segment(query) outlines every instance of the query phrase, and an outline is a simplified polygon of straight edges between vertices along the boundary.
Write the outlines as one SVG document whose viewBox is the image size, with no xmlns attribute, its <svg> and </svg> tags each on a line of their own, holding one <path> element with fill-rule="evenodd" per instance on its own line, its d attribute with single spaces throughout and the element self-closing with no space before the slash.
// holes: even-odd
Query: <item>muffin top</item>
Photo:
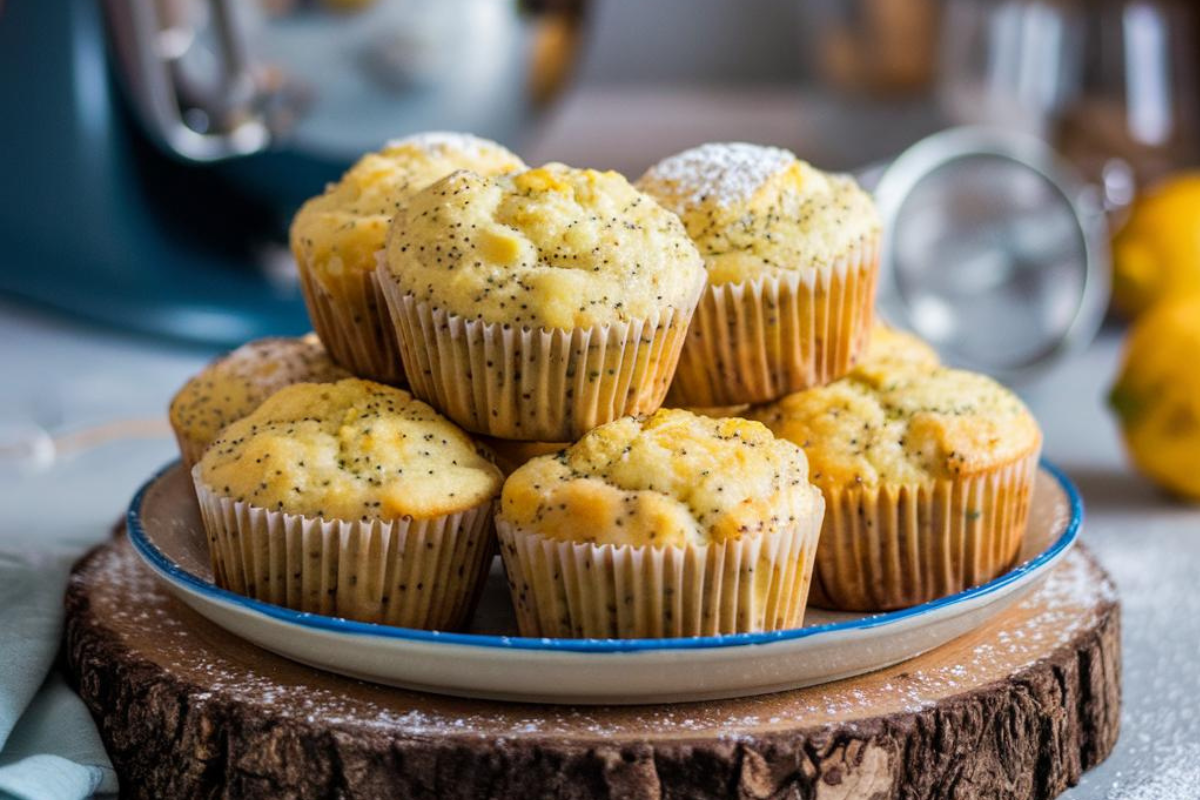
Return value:
<svg viewBox="0 0 1200 800">
<path fill-rule="evenodd" d="M 368 272 L 376 267 L 375 255 L 385 244 L 388 224 L 411 195 L 457 169 L 471 169 L 481 174 L 503 173 L 525 168 L 522 160 L 499 144 L 467 134 L 430 132 L 391 141 L 381 151 L 365 155 L 322 194 L 309 200 L 296 215 L 291 228 L 291 241 L 296 257 L 322 277 L 337 278 L 346 273 Z"/>
<path fill-rule="evenodd" d="M 525 328 L 572 329 L 642 319 L 669 308 L 692 310 L 703 279 L 702 262 L 678 218 L 632 187 L 620 174 L 553 164 L 511 175 L 486 177 L 469 171 L 455 172 L 415 196 L 390 231 L 386 261 L 400 288 L 421 301 L 464 317 Z"/>
<path fill-rule="evenodd" d="M 861 485 L 871 487 L 920 484 L 978 474 L 1028 456 L 1040 448 L 1041 434 L 1034 418 L 1015 395 L 987 376 L 960 370 L 900 362 L 877 363 L 867 370 L 857 368 L 845 377 L 828 385 L 793 394 L 753 412 L 778 435 L 803 447 L 810 464 L 813 482 L 827 490 Z"/>
<path fill-rule="evenodd" d="M 709 543 L 774 532 L 810 512 L 819 493 L 808 481 L 808 465 L 801 449 L 775 437 L 763 425 L 741 419 L 712 419 L 676 409 L 664 409 L 644 418 L 625 417 L 592 430 L 578 442 L 557 453 L 533 459 L 515 471 L 504 484 L 499 517 L 520 528 L 555 539 L 602 544 L 672 546 Z"/>
<path fill-rule="evenodd" d="M 200 447 L 207 446 L 225 426 L 247 415 L 279 389 L 297 382 L 327 383 L 351 377 L 347 371 L 334 364 L 317 337 L 311 333 L 299 338 L 266 338 L 250 342 L 216 360 L 187 382 L 173 398 L 168 412 L 172 425 L 179 434 Z"/>
<path fill-rule="evenodd" d="M 735 283 L 793 271 L 827 267 L 878 232 L 881 224 L 872 200 L 850 176 L 822 173 L 787 150 L 744 143 L 712 143 L 693 148 L 659 162 L 638 179 L 637 186 L 680 216 L 705 261 L 711 284 Z"/>
<path fill-rule="evenodd" d="M 468 509 L 492 498 L 501 486 L 501 474 L 464 432 L 406 391 L 358 379 L 349 379 L 330 384 L 298 383 L 278 391 L 246 418 L 230 425 L 210 447 L 196 469 L 203 483 L 218 494 L 257 506 L 310 517 L 347 520 L 364 519 L 429 518 Z"/>
<path fill-rule="evenodd" d="M 919 367 L 937 367 L 940 363 L 939 355 L 928 343 L 911 333 L 890 327 L 878 321 L 872 326 L 869 346 L 855 368 L 861 372 L 888 369 L 896 365 L 908 364 Z"/>
<path fill-rule="evenodd" d="M 740 417 L 744 417 L 746 413 L 752 406 L 747 403 L 724 406 L 710 406 L 706 407 L 698 406 L 687 407 L 684 409 L 695 414 L 713 418 Z"/>
</svg>

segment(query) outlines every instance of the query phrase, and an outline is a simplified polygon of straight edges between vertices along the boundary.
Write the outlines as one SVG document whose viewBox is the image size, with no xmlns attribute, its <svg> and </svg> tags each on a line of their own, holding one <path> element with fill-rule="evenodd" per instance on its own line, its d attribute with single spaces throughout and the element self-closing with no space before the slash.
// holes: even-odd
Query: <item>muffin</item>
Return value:
<svg viewBox="0 0 1200 800">
<path fill-rule="evenodd" d="M 292 224 L 290 239 L 312 325 L 336 361 L 359 376 L 399 385 L 404 381 L 403 368 L 391 322 L 373 279 L 378 252 L 383 249 L 390 220 L 412 194 L 457 169 L 468 168 L 485 175 L 525 168 L 520 158 L 496 143 L 465 134 L 449 133 L 425 133 L 389 142 L 381 151 L 365 155 L 321 195 L 311 199 L 298 212 Z"/>
<path fill-rule="evenodd" d="M 246 417 L 228 426 L 202 457 L 193 474 L 218 585 L 247 596 L 302 611 L 408 627 L 445 630 L 461 627 L 469 618 L 494 551 L 491 523 L 493 503 L 503 481 L 499 471 L 463 432 L 406 391 L 366 381 L 349 379 L 330 384 L 298 383 L 280 390 Z"/>
<path fill-rule="evenodd" d="M 392 227 L 378 277 L 394 319 L 411 389 L 466 429 L 498 438 L 546 442 L 573 441 L 594 427 L 624 415 L 653 412 L 662 403 L 705 278 L 701 260 L 677 217 L 634 189 L 621 175 L 554 164 L 512 175 L 489 177 L 466 171 L 455 172 L 412 198 Z"/>
<path fill-rule="evenodd" d="M 894 361 L 873 361 L 830 385 L 796 393 L 753 413 L 778 435 L 800 445 L 808 456 L 813 482 L 823 490 L 827 508 L 817 556 L 812 603 L 824 607 L 864 611 L 888 610 L 918 604 L 986 582 L 1005 571 L 1016 559 L 1024 533 L 1042 439 L 1037 423 L 1017 397 L 986 376 L 953 369 Z"/>
<path fill-rule="evenodd" d="M 928 343 L 911 333 L 890 327 L 880 322 L 876 322 L 871 330 L 869 343 L 855 368 L 858 372 L 881 364 L 885 369 L 890 365 L 908 364 L 919 367 L 935 367 L 941 364 L 938 353 Z"/>
<path fill-rule="evenodd" d="M 350 377 L 349 373 L 332 362 L 317 336 L 310 334 L 299 338 L 266 338 L 250 342 L 216 360 L 187 382 L 173 398 L 169 411 L 169 419 L 177 440 L 184 465 L 190 470 L 225 426 L 249 414 L 278 389 L 297 382 L 327 383 Z"/>
<path fill-rule="evenodd" d="M 693 407 L 685 409 L 693 413 L 714 418 L 739 417 L 744 417 L 751 406 L 748 404 L 737 404 L 739 405 L 712 407 Z"/>
<path fill-rule="evenodd" d="M 670 393 L 671 405 L 708 407 L 767 402 L 792 392 L 822 385 L 846 373 L 864 348 L 872 321 L 881 225 L 872 200 L 849 176 L 823 173 L 783 149 L 740 143 L 720 143 L 701 146 L 662 160 L 639 179 L 637 186 L 679 215 L 704 258 L 709 285 L 697 309 Z"/>
<path fill-rule="evenodd" d="M 774 436 L 761 424 L 739 419 L 713 419 L 666 408 L 646 418 L 627 417 L 599 427 L 559 453 L 535 458 L 514 472 L 505 483 L 496 525 L 521 633 L 532 636 L 589 637 L 679 637 L 794 628 L 802 622 L 824 505 L 821 493 L 810 484 L 803 450 Z"/>
</svg>

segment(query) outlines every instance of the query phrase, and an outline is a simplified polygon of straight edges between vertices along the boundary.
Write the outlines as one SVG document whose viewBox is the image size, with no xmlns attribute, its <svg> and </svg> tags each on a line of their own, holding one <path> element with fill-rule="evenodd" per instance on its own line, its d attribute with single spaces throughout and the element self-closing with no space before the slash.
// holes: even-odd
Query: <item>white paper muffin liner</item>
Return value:
<svg viewBox="0 0 1200 800">
<path fill-rule="evenodd" d="M 239 594 L 293 609 L 360 621 L 431 630 L 454 630 L 463 627 L 471 616 L 494 552 L 491 500 L 461 512 L 426 520 L 362 521 L 323 520 L 269 510 L 219 495 L 204 484 L 196 469 L 193 475 L 217 585 Z"/>
<path fill-rule="evenodd" d="M 528 441 L 574 441 L 593 428 L 626 415 L 649 414 L 662 405 L 683 345 L 701 283 L 686 309 L 668 309 L 649 318 L 583 329 L 525 329 L 473 320 L 433 307 L 399 288 L 384 266 L 378 274 L 397 331 L 408 380 L 413 393 L 464 428 L 487 436 Z"/>
<path fill-rule="evenodd" d="M 338 280 L 338 293 L 331 292 L 305 263 L 299 266 L 302 289 L 313 328 L 334 361 L 352 372 L 355 376 L 393 385 L 404 386 L 405 377 L 395 331 L 373 270 L 343 275 Z"/>
<path fill-rule="evenodd" d="M 737 283 L 708 286 L 700 301 L 687 336 L 667 402 L 674 406 L 715 407 L 771 401 L 791 393 L 828 383 L 846 374 L 866 347 L 872 322 L 878 268 L 879 242 L 873 238 L 828 267 L 799 270 Z"/>
<path fill-rule="evenodd" d="M 1038 463 L 1038 448 L 1031 455 L 980 475 L 940 481 L 931 486 L 905 485 L 868 490 L 855 488 L 826 493 L 827 509 L 817 555 L 811 602 L 816 607 L 863 611 L 889 610 L 919 604 L 987 582 L 1011 567 L 1021 547 Z"/>
<path fill-rule="evenodd" d="M 520 529 L 498 518 L 496 526 L 520 631 L 525 636 L 585 638 L 683 637 L 796 628 L 802 625 L 824 506 L 822 498 L 816 495 L 811 513 L 780 532 L 703 545 L 665 546 L 600 545 L 557 540 Z"/>
</svg>

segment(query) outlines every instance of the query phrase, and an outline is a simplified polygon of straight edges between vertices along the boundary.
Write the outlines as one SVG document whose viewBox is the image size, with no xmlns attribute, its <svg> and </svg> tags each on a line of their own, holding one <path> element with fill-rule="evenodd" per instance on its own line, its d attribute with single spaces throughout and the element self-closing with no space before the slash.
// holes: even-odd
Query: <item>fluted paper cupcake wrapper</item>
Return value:
<svg viewBox="0 0 1200 800">
<path fill-rule="evenodd" d="M 780 532 L 705 545 L 681 546 L 616 546 L 558 541 L 496 520 L 501 549 L 521 634 L 528 636 L 587 638 L 683 637 L 796 628 L 802 624 L 824 504 L 818 496 L 812 514 Z"/>
<path fill-rule="evenodd" d="M 788 394 L 828 383 L 847 373 L 866 346 L 872 321 L 878 266 L 879 241 L 870 240 L 828 267 L 791 272 L 738 283 L 708 286 L 694 315 L 667 401 L 672 405 L 710 407 L 767 402 Z"/>
<path fill-rule="evenodd" d="M 302 289 L 313 328 L 334 361 L 357 376 L 393 385 L 404 385 L 405 377 L 396 334 L 374 271 L 343 275 L 339 280 L 339 293 L 332 293 L 302 262 L 299 268 Z"/>
<path fill-rule="evenodd" d="M 494 552 L 492 500 L 465 511 L 426 520 L 352 521 L 315 519 L 266 509 L 219 495 L 203 483 L 195 470 L 193 474 L 217 585 L 242 595 L 297 610 L 367 622 L 434 630 L 454 630 L 465 626 L 472 613 Z"/>
<path fill-rule="evenodd" d="M 987 582 L 1007 570 L 1018 555 L 1026 526 L 1038 459 L 1037 449 L 1031 455 L 981 475 L 939 481 L 930 486 L 914 485 L 865 490 L 856 488 L 826 493 L 827 509 L 819 546 L 813 584 L 812 604 L 817 607 L 864 611 L 888 610 L 919 604 Z"/>
<path fill-rule="evenodd" d="M 397 286 L 384 269 L 378 275 L 396 327 L 411 391 L 464 428 L 484 435 L 529 441 L 574 441 L 593 428 L 623 416 L 654 412 L 662 405 L 683 345 L 700 284 L 686 309 L 671 309 L 647 319 L 574 330 L 523 329 L 470 320 L 420 302 Z"/>
</svg>

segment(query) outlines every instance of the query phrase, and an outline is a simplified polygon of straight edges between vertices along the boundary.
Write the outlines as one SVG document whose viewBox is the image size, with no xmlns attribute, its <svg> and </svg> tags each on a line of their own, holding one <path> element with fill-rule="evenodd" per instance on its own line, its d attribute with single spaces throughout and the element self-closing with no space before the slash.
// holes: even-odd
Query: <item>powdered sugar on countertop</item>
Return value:
<svg viewBox="0 0 1200 800">
<path fill-rule="evenodd" d="M 1137 493 L 1131 489 L 1119 514 L 1111 512 L 1100 522 L 1092 519 L 1087 539 L 1116 580 L 1122 601 L 1123 681 L 1121 735 L 1112 757 L 1084 777 L 1083 785 L 1066 796 L 1118 800 L 1200 800 L 1200 654 L 1200 594 L 1195 587 L 1200 568 L 1196 543 L 1200 536 L 1200 509 L 1158 502 L 1150 507 L 1137 507 Z"/>
<path fill-rule="evenodd" d="M 796 156 L 781 148 L 737 142 L 732 143 L 711 143 L 687 150 L 663 160 L 648 170 L 639 183 L 659 182 L 669 185 L 685 206 L 695 206 L 710 200 L 725 208 L 749 199 L 769 178 L 796 162 Z"/>
</svg>

